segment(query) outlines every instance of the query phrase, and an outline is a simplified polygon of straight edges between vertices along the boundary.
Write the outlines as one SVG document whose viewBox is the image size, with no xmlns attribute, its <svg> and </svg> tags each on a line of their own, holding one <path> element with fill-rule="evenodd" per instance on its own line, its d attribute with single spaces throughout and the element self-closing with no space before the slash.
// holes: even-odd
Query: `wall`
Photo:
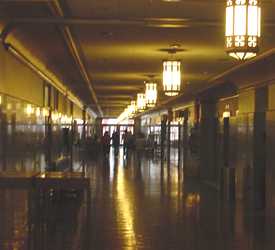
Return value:
<svg viewBox="0 0 275 250">
<path fill-rule="evenodd" d="M 275 83 L 268 86 L 268 106 L 266 116 L 266 144 L 267 146 L 266 159 L 266 204 L 267 212 L 268 216 L 274 215 L 275 203 L 275 169 L 274 165 L 275 157 Z"/>
<path fill-rule="evenodd" d="M 43 81 L 28 68 L 25 66 L 15 58 L 10 55 L 1 45 L 0 47 L 0 92 L 12 96 L 16 97 L 20 99 L 25 100 L 39 106 L 43 106 Z"/>
<path fill-rule="evenodd" d="M 63 131 L 64 125 L 61 125 L 61 120 L 53 122 L 53 113 L 71 116 L 71 103 L 66 96 L 58 92 L 55 88 L 51 87 L 50 93 L 52 93 L 51 100 L 48 110 L 49 115 L 44 116 L 42 111 L 45 104 L 44 96 L 45 86 L 49 84 L 40 79 L 35 73 L 24 64 L 14 57 L 0 46 L 0 104 L 0 170 L 11 169 L 23 170 L 44 169 L 48 161 L 49 164 L 54 161 L 64 153 L 64 144 Z M 83 112 L 81 108 L 74 104 L 74 118 L 82 119 Z M 72 130 L 72 126 L 69 122 L 66 126 Z M 77 127 L 80 131 L 84 131 L 81 128 Z M 52 98 L 55 94 L 58 98 Z"/>
</svg>

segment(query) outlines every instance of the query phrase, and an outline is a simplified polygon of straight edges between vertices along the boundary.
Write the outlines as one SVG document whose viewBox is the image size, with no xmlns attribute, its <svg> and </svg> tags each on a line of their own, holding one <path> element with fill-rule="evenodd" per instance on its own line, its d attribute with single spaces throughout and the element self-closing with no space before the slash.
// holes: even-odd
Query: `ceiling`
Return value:
<svg viewBox="0 0 275 250">
<path fill-rule="evenodd" d="M 205 87 L 208 79 L 240 63 L 228 57 L 224 51 L 224 15 L 225 0 L 182 0 L 177 2 L 157 0 L 34 0 L 0 0 L 0 21 L 5 24 L 14 23 L 9 35 L 26 47 L 37 60 L 41 62 L 70 88 L 85 103 L 99 113 L 101 109 L 104 116 L 114 117 L 119 115 L 139 91 L 144 91 L 144 82 L 152 74 L 158 85 L 160 94 L 159 102 L 163 102 L 168 100 L 161 92 L 162 60 L 168 57 L 167 50 L 171 44 L 179 44 L 183 51 L 176 54 L 176 58 L 182 60 L 182 92 L 191 93 Z M 272 16 L 275 10 L 275 0 L 263 0 L 263 36 L 261 48 L 261 53 L 274 47 L 275 37 L 275 21 Z M 75 44 L 75 51 L 69 46 Z"/>
</svg>

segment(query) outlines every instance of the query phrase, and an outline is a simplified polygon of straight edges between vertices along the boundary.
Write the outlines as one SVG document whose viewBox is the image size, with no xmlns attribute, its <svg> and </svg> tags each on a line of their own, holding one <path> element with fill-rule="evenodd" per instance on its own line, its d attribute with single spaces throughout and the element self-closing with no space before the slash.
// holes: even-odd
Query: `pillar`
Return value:
<svg viewBox="0 0 275 250">
<path fill-rule="evenodd" d="M 241 90 L 239 94 L 239 100 L 238 129 L 238 151 L 236 171 L 236 197 L 248 201 L 250 205 L 259 208 L 263 208 L 265 205 L 265 191 L 266 161 L 266 114 L 268 99 L 268 86 L 262 86 L 264 87 L 253 88 L 245 90 Z"/>
<path fill-rule="evenodd" d="M 86 133 L 87 135 L 86 130 L 86 121 L 87 123 L 86 118 L 86 107 L 84 107 L 82 111 L 82 116 L 83 124 L 82 139 L 83 140 L 87 139 L 86 138 Z"/>
<path fill-rule="evenodd" d="M 52 163 L 52 121 L 51 117 L 52 113 L 52 110 L 49 111 L 49 116 L 45 117 L 45 156 L 46 166 L 48 167 L 52 167 L 50 166 Z"/>
<path fill-rule="evenodd" d="M 200 138 L 199 148 L 200 160 L 200 178 L 205 182 L 216 188 L 219 184 L 219 171 L 218 167 L 216 163 L 217 147 L 217 123 L 218 123 L 216 115 L 216 100 L 201 100 L 201 111 Z"/>
<path fill-rule="evenodd" d="M 161 119 L 161 160 L 163 163 L 164 157 L 164 151 L 166 136 L 167 122 L 168 118 L 167 115 L 163 115 Z"/>
<path fill-rule="evenodd" d="M 101 138 L 102 136 L 102 118 L 96 118 L 95 123 L 95 132 L 98 138 Z"/>
<path fill-rule="evenodd" d="M 171 146 L 171 123 L 173 115 L 172 111 L 170 109 L 168 112 L 167 128 L 167 158 L 168 166 L 170 166 L 170 162 Z"/>
<path fill-rule="evenodd" d="M 134 134 L 137 135 L 141 133 L 141 118 L 139 117 L 135 117 L 134 120 Z"/>
</svg>

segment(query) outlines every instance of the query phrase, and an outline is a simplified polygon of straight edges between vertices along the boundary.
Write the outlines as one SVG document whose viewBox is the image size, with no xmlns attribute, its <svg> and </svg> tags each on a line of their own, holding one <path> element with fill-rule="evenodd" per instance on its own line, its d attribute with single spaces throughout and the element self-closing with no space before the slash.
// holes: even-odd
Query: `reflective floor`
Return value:
<svg viewBox="0 0 275 250">
<path fill-rule="evenodd" d="M 28 233 L 29 213 L 28 193 L 23 190 L 0 190 L 0 249 L 9 250 L 33 249 L 38 250 L 68 250 L 86 250 L 93 249 L 102 250 L 147 249 L 158 250 L 162 249 L 169 250 L 179 249 L 194 250 L 259 250 L 275 250 L 275 223 L 273 218 L 265 216 L 262 210 L 253 211 L 238 203 L 234 205 L 221 199 L 216 191 L 192 178 L 183 178 L 183 170 L 177 166 L 177 162 L 173 156 L 169 167 L 167 163 L 161 164 L 158 159 L 138 154 L 130 154 L 127 159 L 121 153 L 116 159 L 111 151 L 110 158 L 103 160 L 86 162 L 87 172 L 91 179 L 91 204 L 90 227 L 88 231 L 85 225 L 86 219 L 83 207 L 83 198 L 62 197 L 57 200 L 53 199 L 47 209 L 39 211 L 44 216 L 43 225 L 43 234 L 41 228 L 30 237 Z M 29 243 L 35 237 L 36 244 Z M 89 245 L 86 240 L 88 235 Z"/>
</svg>

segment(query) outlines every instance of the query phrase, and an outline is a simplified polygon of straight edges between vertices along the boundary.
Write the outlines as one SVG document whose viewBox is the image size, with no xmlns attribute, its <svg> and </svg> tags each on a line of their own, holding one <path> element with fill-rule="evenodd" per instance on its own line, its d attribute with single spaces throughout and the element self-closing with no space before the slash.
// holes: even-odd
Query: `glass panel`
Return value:
<svg viewBox="0 0 275 250">
<path fill-rule="evenodd" d="M 248 6 L 248 35 L 255 36 L 259 35 L 258 34 L 258 7 L 256 6 Z"/>
<path fill-rule="evenodd" d="M 234 28 L 234 35 L 246 35 L 246 11 L 247 7 L 245 6 L 235 6 L 235 11 Z"/>
<path fill-rule="evenodd" d="M 226 10 L 226 36 L 232 36 L 233 34 L 233 6 L 229 7 L 227 7 Z"/>
<path fill-rule="evenodd" d="M 258 8 L 258 37 L 262 36 L 261 35 L 261 8 Z"/>
</svg>

